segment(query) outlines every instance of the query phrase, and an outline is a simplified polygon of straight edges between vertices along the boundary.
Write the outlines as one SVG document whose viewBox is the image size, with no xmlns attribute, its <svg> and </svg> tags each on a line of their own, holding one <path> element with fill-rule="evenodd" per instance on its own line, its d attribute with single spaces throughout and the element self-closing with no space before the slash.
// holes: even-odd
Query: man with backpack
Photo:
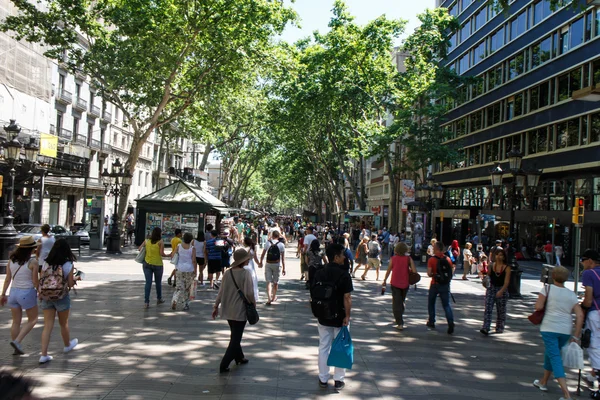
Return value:
<svg viewBox="0 0 600 400">
<path fill-rule="evenodd" d="M 427 328 L 431 330 L 435 329 L 435 314 L 436 300 L 438 295 L 440 296 L 448 324 L 447 334 L 453 334 L 455 326 L 450 301 L 450 284 L 455 268 L 450 259 L 444 253 L 444 245 L 440 240 L 434 243 L 434 256 L 428 260 L 427 269 L 428 276 L 432 278 L 428 298 L 428 310 L 429 318 L 427 324 Z"/>
<path fill-rule="evenodd" d="M 339 244 L 332 244 L 327 248 L 326 253 L 329 262 L 327 266 L 317 269 L 310 291 L 311 310 L 318 320 L 319 342 L 319 354 L 318 358 L 319 376 L 319 387 L 326 388 L 330 376 L 329 368 L 327 362 L 333 341 L 337 336 L 342 326 L 348 326 L 349 324 L 352 303 L 351 294 L 353 287 L 350 275 L 344 267 L 344 246 Z M 345 369 L 335 367 L 333 376 L 335 389 L 340 390 L 344 388 Z"/>
<path fill-rule="evenodd" d="M 277 292 L 280 273 L 285 276 L 285 244 L 279 241 L 280 233 L 277 229 L 271 232 L 271 240 L 267 241 L 263 250 L 258 268 L 262 268 L 263 260 L 266 254 L 265 279 L 267 283 L 267 300 L 266 305 L 271 305 L 271 303 L 277 300 Z"/>
</svg>

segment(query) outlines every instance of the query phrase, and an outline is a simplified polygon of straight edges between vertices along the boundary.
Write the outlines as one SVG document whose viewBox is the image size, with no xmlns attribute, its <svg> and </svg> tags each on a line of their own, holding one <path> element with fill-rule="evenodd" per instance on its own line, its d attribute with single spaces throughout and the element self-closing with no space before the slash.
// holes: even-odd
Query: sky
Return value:
<svg viewBox="0 0 600 400">
<path fill-rule="evenodd" d="M 350 12 L 354 16 L 357 23 L 362 25 L 384 14 L 391 19 L 401 18 L 408 20 L 403 39 L 417 27 L 419 22 L 416 16 L 426 9 L 435 7 L 435 0 L 345 0 Z M 285 41 L 292 42 L 311 35 L 313 31 L 326 32 L 328 23 L 332 15 L 333 0 L 296 0 L 294 4 L 287 0 L 288 5 L 295 9 L 299 16 L 301 28 L 288 26 L 282 37 Z M 402 44 L 399 41 L 396 45 Z"/>
</svg>

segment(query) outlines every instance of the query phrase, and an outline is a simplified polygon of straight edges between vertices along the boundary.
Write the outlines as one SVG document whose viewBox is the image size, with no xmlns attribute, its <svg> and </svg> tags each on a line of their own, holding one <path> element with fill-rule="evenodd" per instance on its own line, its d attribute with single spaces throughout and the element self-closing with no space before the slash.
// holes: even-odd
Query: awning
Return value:
<svg viewBox="0 0 600 400">
<path fill-rule="evenodd" d="M 351 211 L 347 211 L 347 215 L 350 216 L 355 216 L 359 217 L 366 216 L 372 216 L 374 215 L 372 212 L 360 210 L 349 210 Z"/>
</svg>

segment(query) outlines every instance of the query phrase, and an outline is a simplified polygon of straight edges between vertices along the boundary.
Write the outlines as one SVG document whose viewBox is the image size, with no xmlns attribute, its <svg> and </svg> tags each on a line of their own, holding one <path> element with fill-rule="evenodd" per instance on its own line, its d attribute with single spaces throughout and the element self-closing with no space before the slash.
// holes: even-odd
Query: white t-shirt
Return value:
<svg viewBox="0 0 600 400">
<path fill-rule="evenodd" d="M 267 241 L 264 248 L 265 254 L 265 260 L 266 260 L 266 256 L 268 252 L 270 246 L 274 244 L 273 241 L 269 240 L 270 241 Z M 279 248 L 281 256 L 284 256 L 285 252 L 285 246 L 283 243 L 279 242 L 276 243 Z M 268 261 L 265 261 L 270 264 L 275 264 L 277 263 L 272 263 Z M 278 265 L 281 262 L 277 262 Z"/>
<path fill-rule="evenodd" d="M 196 240 L 194 240 L 193 243 L 193 245 L 196 250 L 196 257 L 199 258 L 204 258 L 204 252 L 205 242 L 200 242 Z"/>
<path fill-rule="evenodd" d="M 42 236 L 40 240 L 41 244 L 39 260 L 40 263 L 43 263 L 48 255 L 54 244 L 56 240 L 54 236 L 50 236 L 46 237 Z"/>
<path fill-rule="evenodd" d="M 72 262 L 68 261 L 66 263 L 62 265 L 63 273 L 64 277 L 67 278 L 73 267 L 73 266 Z M 48 263 L 46 262 L 44 262 L 42 269 L 42 271 L 44 271 L 50 267 Z"/>
<path fill-rule="evenodd" d="M 182 248 L 184 247 L 179 243 L 177 252 L 178 250 L 179 257 L 178 262 L 176 266 L 176 269 L 181 272 L 194 272 L 192 256 L 193 247 L 191 245 L 188 249 Z"/>
<path fill-rule="evenodd" d="M 540 331 L 545 332 L 550 332 L 566 334 L 570 335 L 573 329 L 572 312 L 574 305 L 578 303 L 577 297 L 573 291 L 569 289 L 560 287 L 553 285 L 549 285 L 550 290 L 547 299 L 543 321 L 540 327 Z M 545 287 L 541 293 L 545 295 L 548 289 Z"/>
<path fill-rule="evenodd" d="M 313 243 L 311 242 L 317 239 L 315 235 L 311 234 L 309 234 L 304 237 L 304 245 L 309 247 L 306 248 L 310 248 L 310 244 Z"/>
</svg>

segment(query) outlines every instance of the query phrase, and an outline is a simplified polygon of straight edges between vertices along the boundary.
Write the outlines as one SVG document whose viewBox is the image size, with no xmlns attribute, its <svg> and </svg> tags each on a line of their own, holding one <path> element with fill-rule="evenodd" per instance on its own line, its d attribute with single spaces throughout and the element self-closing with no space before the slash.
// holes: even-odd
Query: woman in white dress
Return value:
<svg viewBox="0 0 600 400">
<path fill-rule="evenodd" d="M 256 302 L 259 303 L 258 278 L 256 267 L 259 263 L 256 252 L 256 244 L 251 238 L 247 237 L 244 240 L 244 244 L 251 258 L 248 264 L 243 267 L 251 272 L 252 279 L 254 292 L 254 297 Z"/>
</svg>

